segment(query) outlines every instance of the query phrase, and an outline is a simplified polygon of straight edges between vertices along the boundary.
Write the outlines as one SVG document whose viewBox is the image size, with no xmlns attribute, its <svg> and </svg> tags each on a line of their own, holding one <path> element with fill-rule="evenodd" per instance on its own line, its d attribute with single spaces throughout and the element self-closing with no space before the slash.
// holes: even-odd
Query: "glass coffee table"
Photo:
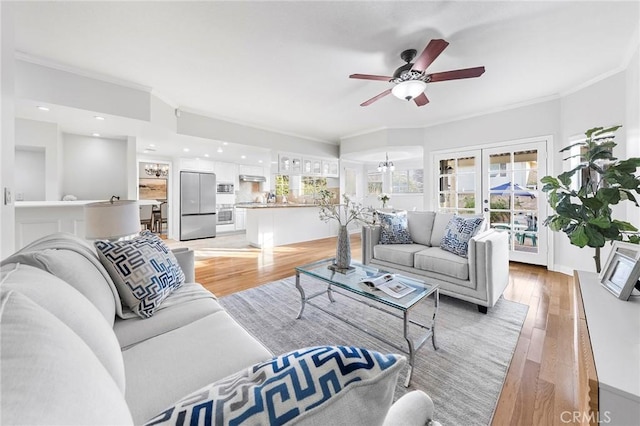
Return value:
<svg viewBox="0 0 640 426">
<path fill-rule="evenodd" d="M 439 304 L 439 285 L 426 282 L 394 273 L 395 278 L 403 284 L 416 289 L 410 293 L 400 298 L 393 297 L 380 290 L 373 290 L 361 282 L 361 280 L 389 272 L 355 262 L 350 263 L 354 270 L 347 274 L 336 272 L 328 267 L 334 263 L 335 259 L 331 258 L 296 267 L 296 287 L 300 293 L 301 307 L 297 319 L 302 317 L 306 304 L 311 305 L 343 321 L 409 355 L 409 369 L 404 385 L 408 387 L 411 380 L 416 351 L 430 338 L 434 349 L 438 349 L 436 342 L 435 331 L 436 318 Z M 330 302 L 335 302 L 332 292 L 338 293 L 403 320 L 403 336 L 408 345 L 408 351 L 396 342 L 391 341 L 372 330 L 366 329 L 356 322 L 338 315 L 310 301 L 314 298 L 326 294 Z M 433 315 L 429 324 L 425 324 L 409 319 L 409 312 L 421 302 L 426 300 L 432 295 L 434 306 Z M 317 279 L 327 284 L 326 288 L 307 295 L 300 281 L 301 274 Z M 410 325 L 416 326 L 421 333 L 415 339 L 408 334 Z M 355 298 L 352 294 L 359 296 Z"/>
</svg>

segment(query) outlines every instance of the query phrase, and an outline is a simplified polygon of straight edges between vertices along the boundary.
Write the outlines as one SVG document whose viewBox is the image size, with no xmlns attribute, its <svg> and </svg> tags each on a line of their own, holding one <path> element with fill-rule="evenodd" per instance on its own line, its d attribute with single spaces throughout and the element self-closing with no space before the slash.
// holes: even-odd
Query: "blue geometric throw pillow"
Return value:
<svg viewBox="0 0 640 426">
<path fill-rule="evenodd" d="M 169 294 L 184 283 L 185 276 L 175 256 L 160 238 L 146 229 L 138 236 L 130 240 L 114 241 L 98 241 L 94 242 L 99 257 L 115 284 L 122 301 L 135 313 L 142 318 L 150 318 Z"/>
<path fill-rule="evenodd" d="M 444 250 L 451 252 L 462 257 L 468 257 L 468 242 L 475 234 L 482 224 L 484 219 L 480 217 L 465 218 L 460 216 L 454 216 L 449 222 L 445 230 L 440 246 Z"/>
<path fill-rule="evenodd" d="M 296 350 L 255 365 L 205 387 L 184 398 L 147 422 L 147 426 L 164 424 L 179 425 L 283 425 L 291 422 L 302 423 L 306 420 L 313 424 L 363 424 L 380 423 L 391 404 L 398 374 L 407 359 L 403 355 L 385 354 L 364 349 L 344 346 L 319 346 Z"/>
<path fill-rule="evenodd" d="M 406 211 L 402 211 L 394 213 L 387 213 L 378 211 L 377 214 L 380 220 L 381 231 L 379 244 L 412 244 L 413 242 L 408 229 L 407 213 Z"/>
</svg>

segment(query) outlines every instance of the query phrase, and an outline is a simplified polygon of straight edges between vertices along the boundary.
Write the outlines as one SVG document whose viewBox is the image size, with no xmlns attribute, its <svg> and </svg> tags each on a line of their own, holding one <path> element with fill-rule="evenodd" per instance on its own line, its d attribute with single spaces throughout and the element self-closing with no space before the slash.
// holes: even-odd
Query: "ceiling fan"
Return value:
<svg viewBox="0 0 640 426">
<path fill-rule="evenodd" d="M 368 106 L 379 99 L 392 93 L 400 99 L 413 100 L 417 106 L 425 106 L 429 101 L 424 91 L 427 83 L 437 82 L 458 79 L 472 78 L 481 76 L 485 71 L 484 66 L 428 74 L 424 71 L 442 53 L 449 43 L 442 39 L 432 39 L 417 59 L 412 63 L 418 52 L 414 49 L 409 49 L 402 52 L 400 57 L 407 63 L 397 68 L 392 77 L 363 74 L 351 74 L 350 78 L 370 80 L 386 81 L 394 83 L 393 87 L 360 104 L 362 106 Z"/>
</svg>

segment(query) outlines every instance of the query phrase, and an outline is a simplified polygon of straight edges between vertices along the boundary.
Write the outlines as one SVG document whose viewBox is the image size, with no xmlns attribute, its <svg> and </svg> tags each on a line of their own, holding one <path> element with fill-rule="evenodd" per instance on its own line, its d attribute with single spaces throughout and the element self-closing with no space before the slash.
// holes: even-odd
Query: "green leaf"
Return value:
<svg viewBox="0 0 640 426">
<path fill-rule="evenodd" d="M 620 125 L 614 125 L 614 126 L 607 128 L 599 127 L 601 128 L 594 128 L 595 131 L 594 136 L 598 136 L 602 134 L 608 133 L 612 133 L 616 131 L 620 128 L 624 126 Z M 599 129 L 600 130 L 595 130 L 597 129 Z"/>
<path fill-rule="evenodd" d="M 572 172 L 570 175 L 569 172 L 564 172 L 558 176 L 558 180 L 565 186 L 569 186 L 571 182 L 571 180 Z"/>
<path fill-rule="evenodd" d="M 570 238 L 571 244 L 575 245 L 581 248 L 585 247 L 589 243 L 589 238 L 585 231 L 585 226 L 579 226 L 571 233 Z"/>
<path fill-rule="evenodd" d="M 585 233 L 588 238 L 588 243 L 586 244 L 590 247 L 603 247 L 606 241 L 604 236 L 599 232 L 598 228 L 590 226 L 585 226 Z"/>
<path fill-rule="evenodd" d="M 561 149 L 559 152 L 563 152 L 571 150 L 573 147 L 577 146 L 581 146 L 585 145 L 585 142 L 581 141 L 572 144 Z"/>
<path fill-rule="evenodd" d="M 617 204 L 620 200 L 620 194 L 618 188 L 602 188 L 596 193 L 596 197 L 604 203 L 602 204 Z"/>
<path fill-rule="evenodd" d="M 613 223 L 617 226 L 619 230 L 626 232 L 634 232 L 638 231 L 638 230 L 635 226 L 628 222 L 624 221 L 617 220 L 613 220 L 612 223 Z"/>
<path fill-rule="evenodd" d="M 596 127 L 594 128 L 588 129 L 585 133 L 586 137 L 589 139 L 591 138 L 592 134 L 593 134 L 602 130 L 603 130 L 603 127 Z"/>
<path fill-rule="evenodd" d="M 601 208 L 604 204 L 601 200 L 595 197 L 590 197 L 592 198 L 581 198 L 582 203 L 587 207 L 593 210 L 597 210 Z"/>
<path fill-rule="evenodd" d="M 611 221 L 606 217 L 597 217 L 592 219 L 591 219 L 587 222 L 591 225 L 598 226 L 596 227 L 603 228 L 609 228 L 611 225 Z"/>
</svg>

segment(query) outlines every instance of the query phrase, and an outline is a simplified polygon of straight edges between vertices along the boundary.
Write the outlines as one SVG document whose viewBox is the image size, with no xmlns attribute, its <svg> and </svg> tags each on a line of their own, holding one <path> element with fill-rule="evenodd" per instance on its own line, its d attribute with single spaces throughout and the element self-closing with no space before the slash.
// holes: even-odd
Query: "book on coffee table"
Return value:
<svg viewBox="0 0 640 426">
<path fill-rule="evenodd" d="M 360 281 L 363 284 L 374 290 L 380 290 L 395 298 L 401 298 L 414 291 L 416 289 L 399 280 L 394 274 L 385 273 L 380 275 L 365 278 Z"/>
</svg>

